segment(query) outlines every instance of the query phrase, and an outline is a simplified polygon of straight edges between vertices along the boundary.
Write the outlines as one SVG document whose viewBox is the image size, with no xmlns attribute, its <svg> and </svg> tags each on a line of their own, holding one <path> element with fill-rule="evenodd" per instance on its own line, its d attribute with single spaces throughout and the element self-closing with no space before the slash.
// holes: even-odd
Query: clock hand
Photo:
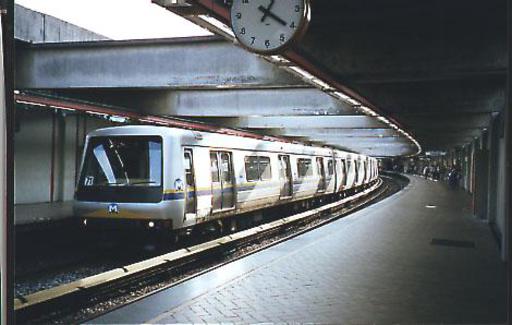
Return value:
<svg viewBox="0 0 512 325">
<path fill-rule="evenodd" d="M 266 11 L 262 17 L 261 20 L 261 22 L 264 22 L 267 17 L 268 13 L 271 9 L 273 5 L 275 0 L 270 0 L 270 2 L 266 9 Z"/>
<path fill-rule="evenodd" d="M 264 13 L 264 17 L 268 16 L 272 18 L 284 26 L 288 25 L 287 24 L 285 21 L 278 16 L 273 13 L 264 7 L 263 6 L 259 6 L 258 9 L 262 12 Z"/>
</svg>

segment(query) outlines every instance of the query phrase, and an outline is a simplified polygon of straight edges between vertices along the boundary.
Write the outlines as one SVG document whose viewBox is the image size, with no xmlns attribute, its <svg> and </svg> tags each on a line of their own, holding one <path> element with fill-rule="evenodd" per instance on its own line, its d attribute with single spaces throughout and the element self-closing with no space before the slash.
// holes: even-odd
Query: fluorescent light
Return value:
<svg viewBox="0 0 512 325">
<path fill-rule="evenodd" d="M 47 107 L 49 107 L 45 104 L 34 102 L 21 100 L 17 100 L 15 101 L 19 104 L 23 104 L 32 106 Z"/>
<path fill-rule="evenodd" d="M 229 36 L 229 38 L 234 39 L 235 37 L 233 33 L 231 28 L 215 18 L 212 17 L 207 15 L 198 15 L 197 17 L 208 25 L 212 26 L 216 29 L 223 33 L 228 34 L 223 36 Z"/>
</svg>

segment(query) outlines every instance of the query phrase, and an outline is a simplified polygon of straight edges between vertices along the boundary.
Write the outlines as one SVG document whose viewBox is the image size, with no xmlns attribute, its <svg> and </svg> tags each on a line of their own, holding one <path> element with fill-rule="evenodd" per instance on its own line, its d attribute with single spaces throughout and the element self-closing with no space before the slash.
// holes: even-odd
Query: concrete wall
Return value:
<svg viewBox="0 0 512 325">
<path fill-rule="evenodd" d="M 52 115 L 47 111 L 38 111 L 34 110 L 29 112 L 27 111 L 17 112 L 17 120 L 18 130 L 15 134 L 14 144 L 15 144 L 14 156 L 15 162 L 15 203 L 49 202 L 50 198 L 49 196 L 51 149 L 51 139 Z"/>
<path fill-rule="evenodd" d="M 15 13 L 14 30 L 15 38 L 23 41 L 37 43 L 54 42 L 81 41 L 104 40 L 108 38 L 51 16 L 28 9 L 19 5 L 15 5 Z"/>
<path fill-rule="evenodd" d="M 17 125 L 14 142 L 15 176 L 15 204 L 26 204 L 69 201 L 73 199 L 75 183 L 84 143 L 86 133 L 98 128 L 113 125 L 109 121 L 81 114 L 68 114 L 46 110 L 17 108 Z"/>
</svg>

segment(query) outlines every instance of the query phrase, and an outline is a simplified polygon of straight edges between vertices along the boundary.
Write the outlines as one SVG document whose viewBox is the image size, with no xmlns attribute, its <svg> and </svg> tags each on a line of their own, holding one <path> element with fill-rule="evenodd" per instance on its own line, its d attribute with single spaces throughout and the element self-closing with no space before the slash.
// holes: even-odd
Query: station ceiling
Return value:
<svg viewBox="0 0 512 325">
<path fill-rule="evenodd" d="M 490 123 L 505 107 L 505 92 L 507 57 L 506 44 L 506 1 L 464 0 L 443 1 L 373 0 L 314 0 L 312 4 L 312 19 L 308 30 L 302 42 L 290 51 L 289 56 L 305 58 L 315 69 L 326 73 L 329 77 L 359 94 L 381 110 L 385 114 L 395 119 L 418 139 L 424 150 L 443 150 L 467 144 L 480 136 L 489 127 Z M 193 6 L 187 10 L 167 6 L 171 10 L 191 19 L 195 13 L 208 14 L 225 21 L 223 13 L 224 1 L 208 0 L 189 1 Z M 160 4 L 166 6 L 166 0 Z"/>
<path fill-rule="evenodd" d="M 467 144 L 481 136 L 505 106 L 506 58 L 506 1 L 433 1 L 427 2 L 362 0 L 314 0 L 312 4 L 312 21 L 303 41 L 285 54 L 288 64 L 273 64 L 271 60 L 246 52 L 221 36 L 177 40 L 111 41 L 53 44 L 17 44 L 16 88 L 32 90 L 50 90 L 64 96 L 83 98 L 160 116 L 176 116 L 208 122 L 321 145 L 325 144 L 376 156 L 410 155 L 417 153 L 417 146 L 388 124 L 362 113 L 357 106 L 335 98 L 321 87 L 315 87 L 285 69 L 295 64 L 340 87 L 414 136 L 425 150 L 444 150 Z M 189 0 L 186 7 L 169 6 L 172 1 L 162 0 L 159 4 L 197 23 L 206 14 L 228 24 L 224 0 Z"/>
</svg>

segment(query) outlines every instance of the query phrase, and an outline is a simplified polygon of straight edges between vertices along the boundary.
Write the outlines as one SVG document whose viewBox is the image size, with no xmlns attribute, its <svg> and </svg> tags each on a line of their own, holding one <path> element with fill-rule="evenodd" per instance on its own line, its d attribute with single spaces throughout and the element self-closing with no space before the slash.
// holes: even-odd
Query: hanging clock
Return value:
<svg viewBox="0 0 512 325">
<path fill-rule="evenodd" d="M 300 39 L 306 29 L 310 19 L 310 4 L 309 0 L 233 0 L 231 8 L 231 26 L 236 37 L 240 44 L 251 51 L 262 54 L 275 54 L 281 52 Z"/>
</svg>

